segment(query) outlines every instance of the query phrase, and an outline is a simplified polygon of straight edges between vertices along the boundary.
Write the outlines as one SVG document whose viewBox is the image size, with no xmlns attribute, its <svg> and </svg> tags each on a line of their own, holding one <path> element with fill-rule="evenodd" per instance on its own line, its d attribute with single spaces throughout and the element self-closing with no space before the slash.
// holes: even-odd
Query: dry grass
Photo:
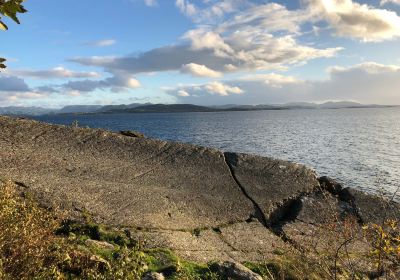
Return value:
<svg viewBox="0 0 400 280">
<path fill-rule="evenodd" d="M 58 224 L 57 220 L 46 211 L 37 206 L 38 205 L 29 199 L 25 199 L 19 196 L 14 185 L 9 180 L 1 184 L 0 199 L 0 276 L 4 278 L 27 279 L 34 275 L 39 275 L 42 273 L 41 268 L 50 267 L 56 258 L 58 258 L 54 245 L 58 243 L 53 233 Z"/>
<path fill-rule="evenodd" d="M 116 246 L 114 250 L 99 250 L 95 248 L 88 248 L 82 245 L 83 239 L 79 239 L 75 236 L 62 236 L 55 234 L 60 228 L 63 222 L 53 213 L 41 208 L 33 199 L 21 196 L 17 191 L 15 185 L 10 181 L 0 182 L 0 279 L 125 279 L 138 279 L 145 269 L 142 253 L 137 250 L 128 248 L 124 246 Z"/>
</svg>

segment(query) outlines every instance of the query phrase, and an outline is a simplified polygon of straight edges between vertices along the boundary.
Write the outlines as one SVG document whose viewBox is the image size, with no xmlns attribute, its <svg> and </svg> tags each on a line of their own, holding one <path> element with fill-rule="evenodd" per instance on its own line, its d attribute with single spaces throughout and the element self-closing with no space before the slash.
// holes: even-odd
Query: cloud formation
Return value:
<svg viewBox="0 0 400 280">
<path fill-rule="evenodd" d="M 310 9 L 311 15 L 327 22 L 335 31 L 336 35 L 346 37 L 357 39 L 366 42 L 376 42 L 393 39 L 400 36 L 400 18 L 396 12 L 383 9 L 378 9 L 365 4 L 360 4 L 351 0 L 306 0 Z"/>
<path fill-rule="evenodd" d="M 103 67 L 112 70 L 123 70 L 133 74 L 138 73 L 169 71 L 179 71 L 183 65 L 194 63 L 219 72 L 227 72 L 251 70 L 283 69 L 290 65 L 300 64 L 316 58 L 335 56 L 342 48 L 327 48 L 321 49 L 300 44 L 293 36 L 289 35 L 277 37 L 264 31 L 259 33 L 251 32 L 245 30 L 222 35 L 213 30 L 201 27 L 187 32 L 183 37 L 184 42 L 182 44 L 157 48 L 135 56 L 117 57 L 80 57 L 69 60 L 83 65 Z"/>
<path fill-rule="evenodd" d="M 214 70 L 210 69 L 204 65 L 197 64 L 193 63 L 188 64 L 182 65 L 181 69 L 181 73 L 188 74 L 190 74 L 196 77 L 204 77 L 217 78 L 222 76 L 222 73 Z"/>
<path fill-rule="evenodd" d="M 381 0 L 381 3 L 380 3 L 382 6 L 386 4 L 391 3 L 400 5 L 400 0 Z"/>
<path fill-rule="evenodd" d="M 46 93 L 35 92 L 27 85 L 23 79 L 14 76 L 10 76 L 0 76 L 0 102 L 7 103 L 14 103 L 20 100 L 33 99 L 37 99 L 45 97 Z"/>
<path fill-rule="evenodd" d="M 41 79 L 52 79 L 73 78 L 95 78 L 100 76 L 100 74 L 96 72 L 81 72 L 69 70 L 63 67 L 58 67 L 48 70 L 7 70 L 6 73 L 10 75 L 15 76 L 30 78 Z"/>
<path fill-rule="evenodd" d="M 13 76 L 0 76 L 0 92 L 19 92 L 30 91 L 30 89 L 23 79 Z"/>
<path fill-rule="evenodd" d="M 77 92 L 91 92 L 99 89 L 102 90 L 109 89 L 114 92 L 120 92 L 141 87 L 140 82 L 128 74 L 121 72 L 115 72 L 111 77 L 101 80 L 91 80 L 73 81 L 54 87 L 60 87 L 60 88 Z"/>
<path fill-rule="evenodd" d="M 114 39 L 105 39 L 103 40 L 94 41 L 86 42 L 85 41 L 84 45 L 95 47 L 107 47 L 115 45 L 118 42 Z"/>
<path fill-rule="evenodd" d="M 25 82 L 23 78 L 14 76 L 0 76 L 0 102 L 15 102 L 27 99 L 39 99 L 58 94 L 74 96 L 79 96 L 93 92 L 97 90 L 109 90 L 112 92 L 126 92 L 130 90 L 140 88 L 141 86 L 140 82 L 130 75 L 124 72 L 115 72 L 109 77 L 98 80 L 89 79 L 68 81 L 68 82 L 60 84 L 50 84 L 32 88 Z M 25 77 L 38 77 L 43 78 L 44 76 L 48 77 L 48 75 L 28 72 Z"/>
<path fill-rule="evenodd" d="M 154 7 L 158 5 L 158 1 L 156 0 L 144 0 L 145 5 L 150 7 Z"/>
<path fill-rule="evenodd" d="M 332 67 L 328 69 L 329 78 L 322 80 L 302 80 L 295 77 L 276 74 L 265 74 L 247 75 L 237 79 L 221 82 L 224 87 L 236 88 L 240 90 L 240 94 L 228 94 L 216 94 L 216 90 L 209 90 L 212 88 L 211 84 L 197 85 L 183 85 L 173 89 L 167 89 L 166 93 L 175 97 L 178 103 L 191 103 L 207 105 L 240 104 L 264 104 L 294 102 L 309 102 L 335 100 L 353 100 L 365 103 L 387 104 L 392 105 L 400 103 L 400 95 L 398 91 L 400 87 L 400 66 L 394 65 L 385 65 L 372 62 L 369 62 L 348 67 Z"/>
</svg>

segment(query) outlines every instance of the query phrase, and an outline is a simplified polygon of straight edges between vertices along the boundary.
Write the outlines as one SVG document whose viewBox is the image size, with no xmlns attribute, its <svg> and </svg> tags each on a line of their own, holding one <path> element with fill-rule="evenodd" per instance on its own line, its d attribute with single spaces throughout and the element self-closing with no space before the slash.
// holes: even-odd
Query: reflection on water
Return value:
<svg viewBox="0 0 400 280">
<path fill-rule="evenodd" d="M 235 112 L 158 114 L 128 114 L 106 115 L 48 116 L 36 118 L 50 123 L 71 124 L 75 119 L 83 126 L 104 128 L 114 130 L 137 130 L 150 137 L 196 144 L 207 146 L 229 151 L 248 153 L 284 159 L 305 164 L 315 169 L 321 175 L 327 175 L 337 179 L 347 186 L 355 187 L 374 192 L 381 189 L 388 194 L 394 192 L 400 185 L 400 108 L 387 108 L 383 109 L 350 109 L 328 110 L 302 110 Z"/>
</svg>

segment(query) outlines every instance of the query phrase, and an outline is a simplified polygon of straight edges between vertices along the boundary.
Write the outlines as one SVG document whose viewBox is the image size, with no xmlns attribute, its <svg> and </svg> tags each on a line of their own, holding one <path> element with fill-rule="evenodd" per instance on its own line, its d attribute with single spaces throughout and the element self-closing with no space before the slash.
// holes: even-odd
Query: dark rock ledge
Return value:
<svg viewBox="0 0 400 280">
<path fill-rule="evenodd" d="M 0 176 L 11 178 L 22 188 L 33 192 L 43 206 L 60 208 L 73 218 L 79 217 L 83 211 L 91 213 L 98 222 L 128 229 L 149 248 L 170 248 L 184 258 L 202 262 L 213 260 L 226 261 L 250 261 L 259 262 L 268 259 L 277 247 L 297 245 L 293 228 L 300 228 L 305 225 L 315 225 L 329 220 L 329 208 L 342 216 L 353 215 L 359 223 L 378 222 L 385 218 L 400 219 L 400 208 L 398 204 L 352 189 L 344 188 L 329 178 L 317 178 L 313 171 L 304 166 L 280 160 L 243 154 L 225 153 L 213 149 L 184 144 L 127 136 L 103 130 L 51 125 L 30 120 L 0 117 Z"/>
</svg>

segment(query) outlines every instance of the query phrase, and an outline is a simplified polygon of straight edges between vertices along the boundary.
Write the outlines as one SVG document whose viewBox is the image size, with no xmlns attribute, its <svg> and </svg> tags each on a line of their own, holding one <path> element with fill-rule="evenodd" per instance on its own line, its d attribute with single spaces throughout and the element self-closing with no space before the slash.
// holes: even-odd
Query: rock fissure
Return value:
<svg viewBox="0 0 400 280">
<path fill-rule="evenodd" d="M 267 220 L 260 206 L 248 193 L 246 189 L 241 183 L 237 177 L 233 168 L 231 164 L 227 159 L 226 157 L 226 153 L 223 153 L 223 157 L 224 161 L 228 168 L 231 176 L 238 186 L 242 192 L 244 196 L 252 202 L 255 211 L 254 216 L 262 225 L 268 228 L 268 225 Z"/>
</svg>

